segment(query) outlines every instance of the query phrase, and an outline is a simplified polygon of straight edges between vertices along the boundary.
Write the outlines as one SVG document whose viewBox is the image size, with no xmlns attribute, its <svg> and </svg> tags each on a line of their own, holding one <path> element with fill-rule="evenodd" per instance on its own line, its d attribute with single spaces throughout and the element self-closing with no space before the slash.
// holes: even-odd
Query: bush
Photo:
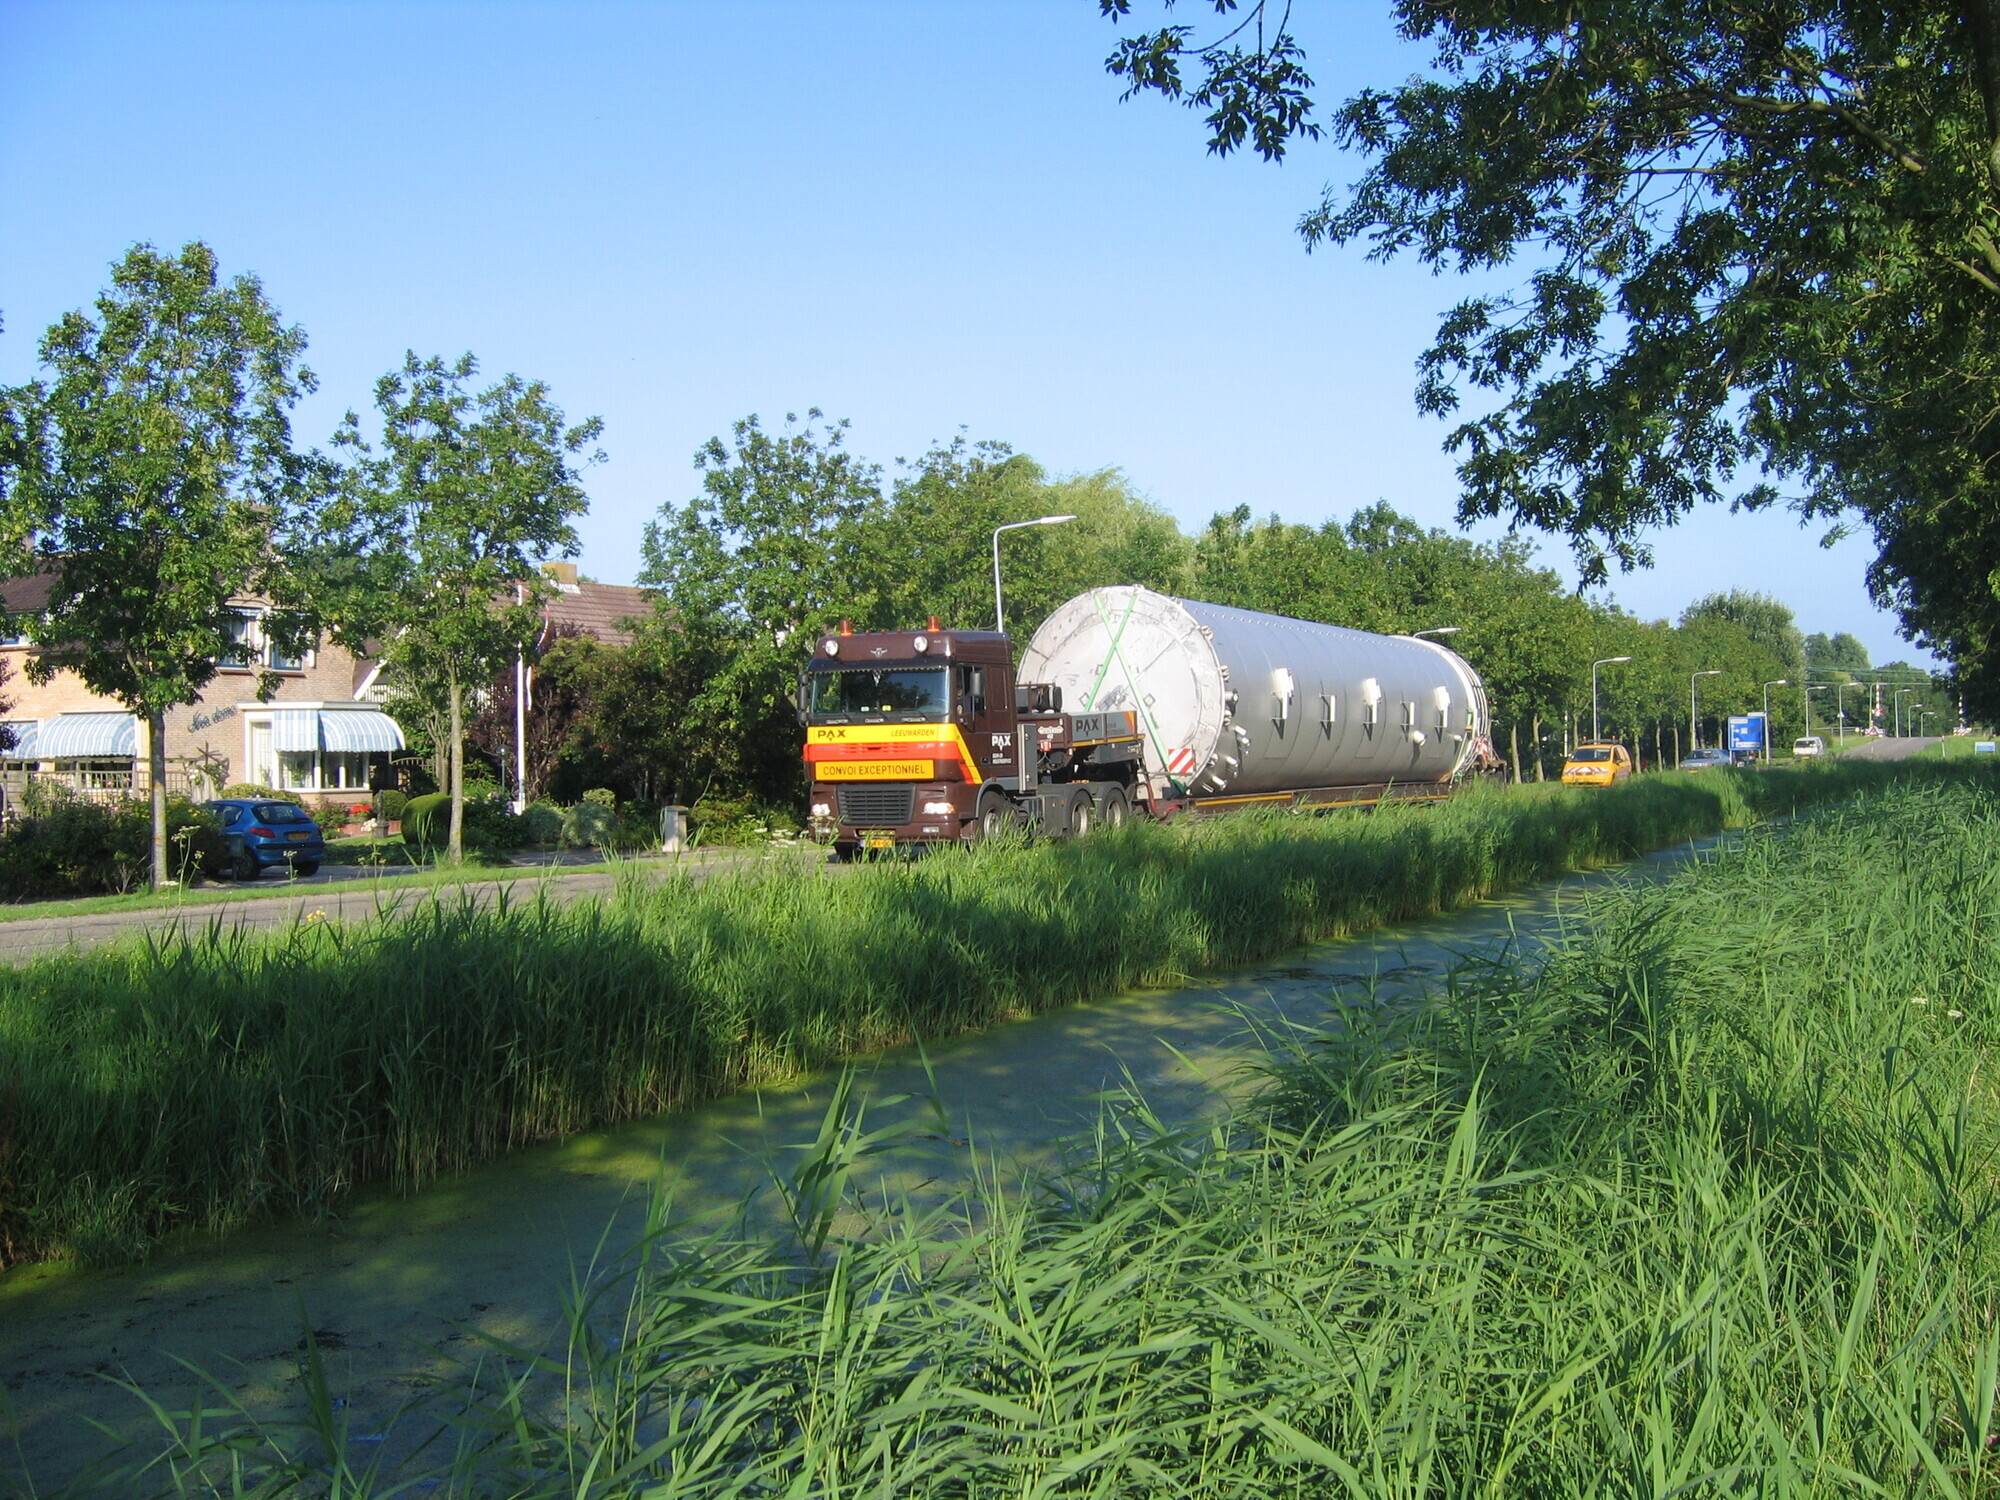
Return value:
<svg viewBox="0 0 2000 1500">
<path fill-rule="evenodd" d="M 487 800 L 473 802 L 468 799 L 465 809 L 464 839 L 467 844 L 495 850 L 519 848 L 530 841 L 525 820 L 509 811 L 503 803 Z"/>
<path fill-rule="evenodd" d="M 761 809 L 747 796 L 734 798 L 710 796 L 700 800 L 689 810 L 688 821 L 702 845 L 733 846 L 761 844 L 775 837 L 784 838 L 797 833 L 797 824 L 790 814 L 780 810 Z"/>
<path fill-rule="evenodd" d="M 222 788 L 219 796 L 224 799 L 255 799 L 284 801 L 302 805 L 300 797 L 296 793 L 281 791 L 264 785 L 252 783 L 235 783 Z"/>
<path fill-rule="evenodd" d="M 562 817 L 561 842 L 566 847 L 587 847 L 606 848 L 614 843 L 617 831 L 617 818 L 615 812 L 600 801 L 586 800 L 564 810 Z"/>
<path fill-rule="evenodd" d="M 386 821 L 397 821 L 403 817 L 405 808 L 410 799 L 404 792 L 396 789 L 388 789 L 379 794 L 380 815 Z"/>
<path fill-rule="evenodd" d="M 528 843 L 546 845 L 558 844 L 563 839 L 564 811 L 560 806 L 544 801 L 529 804 L 521 818 Z"/>
<path fill-rule="evenodd" d="M 17 901 L 130 892 L 144 885 L 150 874 L 151 817 L 149 804 L 134 798 L 109 803 L 88 801 L 59 785 L 34 781 L 22 801 L 22 815 L 0 835 L 0 899 Z M 213 816 L 184 797 L 171 797 L 167 807 L 170 872 L 174 878 L 189 882 L 201 874 L 219 875 L 227 859 L 226 843 Z"/>
<path fill-rule="evenodd" d="M 618 804 L 616 793 L 608 788 L 591 788 L 582 793 L 582 800 L 586 803 L 603 806 L 615 810 Z"/>
<path fill-rule="evenodd" d="M 350 820 L 350 813 L 344 805 L 330 805 L 320 804 L 307 809 L 324 836 L 331 837 L 338 835 L 343 826 Z"/>
<path fill-rule="evenodd" d="M 443 793 L 430 793 L 408 800 L 402 814 L 402 835 L 407 845 L 426 854 L 433 853 L 445 846 L 449 836 L 450 797 Z"/>
</svg>

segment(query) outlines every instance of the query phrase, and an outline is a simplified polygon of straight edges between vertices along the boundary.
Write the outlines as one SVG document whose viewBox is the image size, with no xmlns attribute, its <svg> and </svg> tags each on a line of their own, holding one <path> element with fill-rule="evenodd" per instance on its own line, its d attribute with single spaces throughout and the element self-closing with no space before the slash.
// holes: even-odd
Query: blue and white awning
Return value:
<svg viewBox="0 0 2000 1500">
<path fill-rule="evenodd" d="M 115 713 L 60 714 L 42 725 L 36 749 L 38 759 L 74 759 L 134 757 L 136 753 L 138 725 L 134 715 Z"/>
<path fill-rule="evenodd" d="M 12 746 L 0 753 L 0 757 L 15 760 L 38 760 L 39 721 L 25 720 L 21 721 L 0 721 L 0 727 L 12 732 Z"/>
<path fill-rule="evenodd" d="M 319 731 L 319 712 L 315 709 L 278 709 L 272 715 L 272 749 L 284 753 L 314 753 L 320 748 Z"/>
<path fill-rule="evenodd" d="M 398 726 L 387 714 L 372 708 L 324 710 L 318 715 L 320 744 L 328 752 L 347 753 L 395 752 L 405 748 L 405 741 Z"/>
</svg>

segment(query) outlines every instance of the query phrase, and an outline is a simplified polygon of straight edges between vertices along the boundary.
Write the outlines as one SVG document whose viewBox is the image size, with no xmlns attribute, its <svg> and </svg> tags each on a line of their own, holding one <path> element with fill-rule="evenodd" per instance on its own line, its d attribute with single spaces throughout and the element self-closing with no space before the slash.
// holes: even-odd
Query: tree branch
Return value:
<svg viewBox="0 0 2000 1500">
<path fill-rule="evenodd" d="M 1988 131 L 1987 170 L 1996 192 L 2000 194 L 2000 0 L 1964 0 L 1967 20 L 1972 37 L 1975 70 L 1987 118 Z"/>
</svg>

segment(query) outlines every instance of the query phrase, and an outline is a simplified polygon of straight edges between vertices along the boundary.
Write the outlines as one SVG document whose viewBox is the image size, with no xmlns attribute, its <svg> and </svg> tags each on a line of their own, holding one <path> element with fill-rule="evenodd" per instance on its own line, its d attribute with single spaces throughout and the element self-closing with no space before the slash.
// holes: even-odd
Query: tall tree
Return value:
<svg viewBox="0 0 2000 1500">
<path fill-rule="evenodd" d="M 1859 517 L 1879 544 L 1870 585 L 1914 637 L 1958 661 L 1976 707 L 2000 706 L 2000 257 L 2000 0 L 1785 0 L 1750 6 L 1731 0 L 1396 0 L 1402 35 L 1434 46 L 1434 68 L 1394 89 L 1362 91 L 1331 116 L 1330 133 L 1371 161 L 1350 191 L 1331 190 L 1300 226 L 1310 244 L 1364 241 L 1378 258 L 1408 253 L 1437 268 L 1488 271 L 1530 257 L 1534 266 L 1515 294 L 1472 296 L 1448 312 L 1420 369 L 1419 405 L 1454 420 L 1464 517 L 1499 516 L 1568 534 L 1590 574 L 1645 561 L 1644 531 L 1719 498 L 1756 506 L 1787 500 L 1809 518 Z M 1159 92 L 1207 111 L 1210 150 L 1282 155 L 1288 140 L 1320 132 L 1304 57 L 1276 6 L 1249 0 L 1227 38 L 1209 42 L 1178 23 L 1127 38 L 1108 61 L 1133 92 Z M 1132 0 L 1099 0 L 1105 14 L 1126 17 Z"/>
<path fill-rule="evenodd" d="M 356 413 L 347 413 L 334 442 L 353 457 L 315 561 L 330 619 L 341 636 L 354 643 L 375 639 L 388 672 L 432 685 L 445 706 L 449 752 L 449 857 L 463 858 L 464 726 L 468 690 L 481 687 L 537 633 L 537 609 L 549 589 L 536 564 L 545 557 L 575 555 L 580 544 L 571 521 L 588 508 L 579 470 L 603 456 L 592 447 L 603 431 L 598 418 L 571 425 L 543 385 L 510 374 L 483 390 L 471 389 L 478 367 L 470 353 L 451 363 L 410 353 L 401 369 L 378 380 L 374 401 L 382 423 L 378 450 L 364 440 Z"/>
<path fill-rule="evenodd" d="M 289 410 L 316 382 L 300 363 L 305 335 L 282 321 L 253 276 L 221 281 L 212 249 L 191 242 L 176 257 L 141 244 L 124 255 L 91 313 L 73 311 L 50 328 L 39 345 L 47 376 L 4 393 L 11 466 L 0 536 L 7 567 L 45 569 L 53 582 L 44 613 L 26 624 L 36 646 L 26 670 L 37 682 L 71 670 L 94 692 L 117 699 L 146 723 L 151 794 L 153 884 L 167 884 L 165 714 L 195 700 L 234 648 L 232 601 L 251 594 L 279 606 L 265 622 L 280 646 L 303 646 L 313 622 L 284 542 L 311 526 L 314 464 L 292 450 Z M 277 679 L 265 674 L 259 693 L 272 692 Z"/>
</svg>

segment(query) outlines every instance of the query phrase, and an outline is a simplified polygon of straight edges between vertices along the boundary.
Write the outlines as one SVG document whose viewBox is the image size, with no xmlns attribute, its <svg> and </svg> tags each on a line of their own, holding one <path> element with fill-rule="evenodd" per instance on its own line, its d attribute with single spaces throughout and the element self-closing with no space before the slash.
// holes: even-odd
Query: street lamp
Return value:
<svg viewBox="0 0 2000 1500">
<path fill-rule="evenodd" d="M 1763 760 L 1768 766 L 1771 756 L 1770 733 L 1770 716 L 1769 695 L 1771 687 L 1788 685 L 1788 679 L 1777 679 L 1764 684 L 1763 697 L 1764 705 L 1763 728 Z"/>
<path fill-rule="evenodd" d="M 999 539 L 1002 532 L 1029 527 L 1059 524 L 1076 520 L 1076 515 L 1055 515 L 1022 522 L 1004 524 L 994 529 L 992 536 L 992 555 L 996 610 L 996 632 L 1004 632 L 1004 620 L 1002 600 Z"/>
<path fill-rule="evenodd" d="M 1802 700 L 1804 715 L 1804 732 L 1807 737 L 1811 737 L 1812 731 L 1810 712 L 1810 693 L 1814 691 L 1823 691 L 1829 689 L 1827 684 L 1804 685 L 1802 689 Z"/>
<path fill-rule="evenodd" d="M 1409 632 L 1411 638 L 1421 638 L 1429 636 L 1447 635 L 1460 632 L 1462 627 L 1451 626 L 1447 627 L 1435 627 L 1427 629 Z"/>
<path fill-rule="evenodd" d="M 1592 663 L 1592 693 L 1593 743 L 1601 743 L 1601 731 L 1599 717 L 1598 688 L 1598 670 L 1602 665 L 1628 662 L 1633 659 L 1628 655 L 1611 658 L 1601 659 Z"/>
<path fill-rule="evenodd" d="M 1906 727 L 1901 699 L 1904 694 L 1913 694 L 1916 690 L 1910 687 L 1896 688 L 1892 695 L 1892 710 L 1897 737 L 1903 737 L 1903 732 Z"/>
<path fill-rule="evenodd" d="M 1698 681 L 1701 676 L 1722 675 L 1722 669 L 1712 669 L 1691 673 L 1690 750 L 1699 749 Z"/>
<path fill-rule="evenodd" d="M 1845 727 L 1846 717 L 1844 707 L 1844 691 L 1850 687 L 1865 690 L 1869 684 L 1856 681 L 1837 684 L 1837 704 L 1840 742 L 1844 744 Z"/>
</svg>

